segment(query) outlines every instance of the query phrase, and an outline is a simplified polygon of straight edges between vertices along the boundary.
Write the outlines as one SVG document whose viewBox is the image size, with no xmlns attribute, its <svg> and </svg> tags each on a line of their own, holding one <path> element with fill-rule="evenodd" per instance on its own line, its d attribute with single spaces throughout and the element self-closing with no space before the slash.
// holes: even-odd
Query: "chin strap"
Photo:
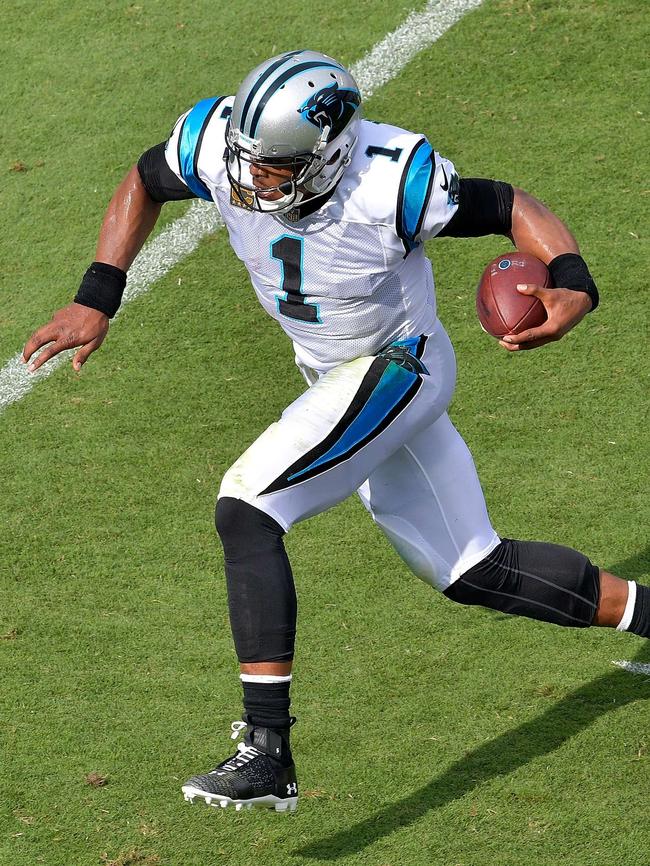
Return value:
<svg viewBox="0 0 650 866">
<path fill-rule="evenodd" d="M 295 189 L 295 193 L 291 192 L 274 201 L 266 201 L 256 196 L 259 211 L 263 213 L 279 214 L 288 212 L 297 207 L 303 201 L 305 193 L 301 190 Z M 281 185 L 285 186 L 290 183 L 293 191 L 294 185 L 294 181 L 288 182 L 288 181 Z"/>
</svg>

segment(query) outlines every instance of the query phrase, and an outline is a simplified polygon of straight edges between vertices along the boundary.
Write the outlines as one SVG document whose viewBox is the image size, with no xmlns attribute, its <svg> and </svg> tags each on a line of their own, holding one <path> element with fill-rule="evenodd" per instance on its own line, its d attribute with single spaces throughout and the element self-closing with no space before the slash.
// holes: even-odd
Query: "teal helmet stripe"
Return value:
<svg viewBox="0 0 650 866">
<path fill-rule="evenodd" d="M 243 130 L 247 114 L 256 95 L 264 83 L 269 79 L 271 75 L 289 60 L 290 58 L 302 53 L 304 49 L 289 52 L 281 56 L 275 63 L 271 64 L 259 78 L 255 84 L 251 89 L 248 95 L 242 110 L 240 121 L 240 128 Z"/>
<path fill-rule="evenodd" d="M 344 71 L 340 66 L 333 62 L 325 61 L 310 61 L 295 65 L 280 75 L 268 88 L 258 103 L 252 118 L 248 134 L 251 138 L 255 138 L 256 129 L 264 109 L 269 100 L 277 90 L 292 78 L 301 73 L 312 69 L 323 68 L 331 68 L 340 71 Z M 244 125 L 242 120 L 241 127 L 243 132 Z"/>
</svg>

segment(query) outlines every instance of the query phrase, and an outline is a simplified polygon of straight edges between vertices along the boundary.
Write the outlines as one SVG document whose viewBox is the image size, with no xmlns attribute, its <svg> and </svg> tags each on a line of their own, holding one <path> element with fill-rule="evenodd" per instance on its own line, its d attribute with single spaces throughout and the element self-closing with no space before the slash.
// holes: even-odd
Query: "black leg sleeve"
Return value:
<svg viewBox="0 0 650 866">
<path fill-rule="evenodd" d="M 503 539 L 500 545 L 479 563 L 470 569 L 443 592 L 448 598 L 463 604 L 480 605 L 507 613 L 532 618 L 565 626 L 584 627 L 591 625 L 597 609 L 600 593 L 600 570 L 590 562 L 587 557 L 573 549 L 552 544 Z"/>
<path fill-rule="evenodd" d="M 284 532 L 281 526 L 265 513 L 238 499 L 225 497 L 218 500 L 215 517 L 215 523 L 224 548 L 226 578 L 231 626 L 236 650 L 240 662 L 275 661 L 290 661 L 293 657 L 296 627 L 297 602 L 292 572 L 282 539 Z"/>
</svg>

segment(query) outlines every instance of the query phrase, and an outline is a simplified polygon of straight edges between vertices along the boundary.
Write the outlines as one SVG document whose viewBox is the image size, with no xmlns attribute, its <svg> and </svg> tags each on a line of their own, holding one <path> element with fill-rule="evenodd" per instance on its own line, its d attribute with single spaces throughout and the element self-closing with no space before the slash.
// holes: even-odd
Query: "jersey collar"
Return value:
<svg viewBox="0 0 650 866">
<path fill-rule="evenodd" d="M 326 193 L 319 196 L 309 198 L 282 215 L 283 219 L 293 223 L 297 222 L 311 215 L 324 206 L 334 194 L 338 187 L 338 182 Z"/>
</svg>

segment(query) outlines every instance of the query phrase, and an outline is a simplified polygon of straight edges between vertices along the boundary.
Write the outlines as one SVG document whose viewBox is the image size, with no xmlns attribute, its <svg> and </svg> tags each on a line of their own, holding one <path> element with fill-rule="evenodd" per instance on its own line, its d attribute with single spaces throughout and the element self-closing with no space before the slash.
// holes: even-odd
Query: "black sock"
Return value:
<svg viewBox="0 0 650 866">
<path fill-rule="evenodd" d="M 650 638 L 650 587 L 636 583 L 636 597 L 634 609 L 631 621 L 627 631 L 646 638 Z"/>
<path fill-rule="evenodd" d="M 290 701 L 289 693 L 291 682 L 288 680 L 280 683 L 242 682 L 243 688 L 244 719 L 250 725 L 269 728 L 289 729 L 292 723 L 289 713 Z"/>
</svg>

